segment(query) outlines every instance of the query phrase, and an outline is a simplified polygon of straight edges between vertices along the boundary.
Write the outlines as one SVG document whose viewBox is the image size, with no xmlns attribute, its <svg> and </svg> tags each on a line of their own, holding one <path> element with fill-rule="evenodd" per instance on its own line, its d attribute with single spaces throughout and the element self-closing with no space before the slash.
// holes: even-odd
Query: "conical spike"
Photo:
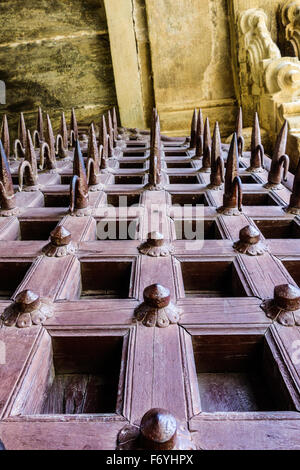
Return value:
<svg viewBox="0 0 300 470">
<path fill-rule="evenodd" d="M 190 144 L 190 148 L 192 149 L 196 148 L 196 144 L 197 124 L 197 111 L 198 110 L 194 109 L 191 126 Z"/>
<path fill-rule="evenodd" d="M 116 109 L 117 108 L 113 107 L 113 120 L 114 136 L 116 140 L 118 136 L 118 123 Z"/>
<path fill-rule="evenodd" d="M 215 163 L 218 157 L 220 157 L 222 153 L 221 148 L 221 140 L 218 121 L 216 121 L 213 134 L 212 145 L 211 150 L 212 148 L 211 155 L 211 167 L 212 171 L 213 171 Z"/>
<path fill-rule="evenodd" d="M 73 164 L 73 176 L 76 175 L 83 181 L 87 179 L 86 176 L 86 172 L 80 144 L 78 139 L 75 144 L 75 148 Z"/>
<path fill-rule="evenodd" d="M 202 135 L 204 134 L 204 130 L 203 117 L 201 108 L 200 108 L 198 113 L 197 124 L 197 135 Z"/>
<path fill-rule="evenodd" d="M 54 162 L 55 160 L 55 140 L 52 126 L 50 118 L 48 114 L 46 116 L 46 139 L 45 139 L 47 144 L 48 144 L 50 150 L 50 154 L 49 156 L 50 160 Z"/>
<path fill-rule="evenodd" d="M 26 145 L 26 138 L 27 140 L 26 133 L 26 126 L 24 116 L 22 112 L 21 111 L 20 115 L 18 127 L 18 138 L 24 149 Z"/>
<path fill-rule="evenodd" d="M 156 186 L 160 184 L 161 180 L 161 147 L 160 124 L 160 119 L 156 111 L 153 115 L 154 121 L 153 132 L 152 145 L 150 151 L 149 177 L 149 182 L 150 186 Z"/>
<path fill-rule="evenodd" d="M 111 142 L 114 148 L 114 132 L 112 120 L 111 113 L 109 109 L 108 114 L 108 131 L 110 138 Z"/>
<path fill-rule="evenodd" d="M 0 141 L 0 196 L 1 206 L 2 210 L 10 210 L 15 208 L 15 200 L 13 184 L 10 170 L 7 158 L 1 140 Z"/>
<path fill-rule="evenodd" d="M 237 136 L 238 152 L 239 156 L 242 156 L 244 145 L 243 131 L 243 118 L 242 107 L 240 107 L 239 110 L 236 123 L 236 132 Z"/>
<path fill-rule="evenodd" d="M 38 113 L 36 126 L 39 136 L 39 140 L 42 141 L 44 140 L 44 129 L 43 116 L 41 107 L 38 108 Z"/>
<path fill-rule="evenodd" d="M 285 120 L 283 125 L 282 126 L 277 138 L 273 155 L 272 160 L 274 160 L 278 161 L 282 155 L 286 154 L 286 148 L 288 132 L 288 124 L 286 120 Z"/>
<path fill-rule="evenodd" d="M 99 155 L 96 137 L 95 131 L 93 123 L 90 125 L 89 132 L 88 151 L 88 158 L 92 158 L 96 164 L 99 164 Z"/>
<path fill-rule="evenodd" d="M 103 114 L 99 128 L 99 143 L 103 145 L 103 148 L 106 144 L 107 140 L 107 129 L 105 116 Z"/>
<path fill-rule="evenodd" d="M 153 146 L 154 136 L 155 132 L 156 120 L 157 116 L 157 112 L 156 108 L 153 108 L 152 113 L 151 125 L 150 134 L 150 150 Z"/>
<path fill-rule="evenodd" d="M 78 138 L 78 126 L 76 117 L 74 108 L 72 108 L 71 114 L 71 118 L 70 129 L 73 131 L 74 135 L 74 139 L 77 140 Z"/>
<path fill-rule="evenodd" d="M 237 138 L 237 134 L 235 133 L 234 132 L 231 142 L 226 164 L 225 183 L 225 193 L 231 193 L 232 187 L 232 183 L 235 177 L 238 176 L 238 159 Z"/>
<path fill-rule="evenodd" d="M 5 153 L 8 159 L 10 156 L 10 139 L 8 123 L 6 114 L 3 115 L 1 130 L 1 139 L 4 149 Z"/>
<path fill-rule="evenodd" d="M 208 116 L 205 121 L 204 130 L 204 138 L 203 153 L 203 157 L 202 168 L 207 169 L 209 169 L 211 165 L 211 139 L 210 126 Z"/>
<path fill-rule="evenodd" d="M 25 160 L 26 160 L 30 163 L 32 171 L 32 173 L 36 176 L 38 172 L 37 167 L 37 160 L 36 155 L 33 144 L 30 132 L 30 130 L 27 130 L 27 137 L 25 151 Z"/>
<path fill-rule="evenodd" d="M 64 149 L 68 150 L 68 132 L 66 120 L 64 111 L 63 113 L 62 111 L 61 117 L 60 130 L 60 134 L 62 137 L 63 145 Z"/>
<path fill-rule="evenodd" d="M 259 121 L 258 114 L 259 113 L 255 112 L 253 125 L 252 129 L 251 142 L 251 153 L 253 153 L 255 152 L 258 145 L 261 145 L 261 135 Z"/>
<path fill-rule="evenodd" d="M 216 189 L 219 187 L 221 187 L 224 179 L 224 164 L 222 156 L 221 140 L 218 122 L 216 121 L 215 125 L 214 130 L 211 149 L 211 168 L 210 183 L 211 189 Z"/>
</svg>

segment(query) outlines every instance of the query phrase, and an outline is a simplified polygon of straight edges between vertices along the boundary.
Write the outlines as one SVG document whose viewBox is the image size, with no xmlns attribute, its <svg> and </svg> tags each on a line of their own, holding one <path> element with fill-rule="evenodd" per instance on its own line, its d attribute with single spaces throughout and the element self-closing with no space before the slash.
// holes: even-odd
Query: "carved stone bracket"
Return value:
<svg viewBox="0 0 300 470">
<path fill-rule="evenodd" d="M 43 249 L 43 251 L 47 257 L 62 257 L 76 253 L 76 246 L 71 240 L 71 233 L 67 229 L 62 226 L 57 226 L 50 234 L 50 242 Z"/>
<path fill-rule="evenodd" d="M 182 311 L 170 301 L 170 291 L 166 288 L 158 284 L 153 284 L 153 285 L 146 287 L 143 294 L 144 298 L 144 302 L 134 310 L 136 321 L 141 321 L 144 326 L 151 327 L 157 326 L 162 328 L 167 327 L 171 324 L 175 324 L 178 323 Z"/>
<path fill-rule="evenodd" d="M 241 253 L 253 256 L 262 255 L 269 250 L 266 245 L 261 239 L 261 235 L 258 229 L 251 225 L 248 225 L 240 230 L 239 235 L 239 240 L 233 244 L 234 249 Z"/>
<path fill-rule="evenodd" d="M 176 418 L 166 410 L 158 408 L 153 408 L 144 415 L 140 423 L 129 424 L 122 428 L 118 435 L 117 442 L 117 450 L 160 450 L 164 451 L 169 450 L 196 450 L 196 447 L 192 441 L 190 433 L 182 423 L 177 422 Z"/>
<path fill-rule="evenodd" d="M 53 317 L 54 307 L 53 302 L 49 299 L 45 298 L 41 298 L 36 294 L 29 290 L 24 290 L 17 295 L 14 302 L 4 310 L 1 316 L 2 321 L 5 326 L 10 327 L 15 326 L 20 328 L 24 328 L 41 324 L 48 318 Z"/>
<path fill-rule="evenodd" d="M 157 257 L 162 256 L 164 257 L 169 255 L 174 252 L 174 247 L 169 243 L 164 241 L 164 237 L 161 233 L 157 232 L 150 232 L 148 235 L 148 239 L 138 247 L 139 252 L 148 256 Z"/>
<path fill-rule="evenodd" d="M 281 21 L 283 26 L 285 30 L 285 39 L 288 45 L 287 50 L 288 54 L 296 57 L 300 57 L 300 0 L 286 0 L 281 9 Z"/>
<path fill-rule="evenodd" d="M 266 315 L 273 320 L 274 320 L 285 326 L 300 326 L 300 289 L 297 287 L 290 284 L 285 284 L 274 287 L 274 299 L 267 299 L 261 304 L 261 308 L 265 311 Z"/>
</svg>

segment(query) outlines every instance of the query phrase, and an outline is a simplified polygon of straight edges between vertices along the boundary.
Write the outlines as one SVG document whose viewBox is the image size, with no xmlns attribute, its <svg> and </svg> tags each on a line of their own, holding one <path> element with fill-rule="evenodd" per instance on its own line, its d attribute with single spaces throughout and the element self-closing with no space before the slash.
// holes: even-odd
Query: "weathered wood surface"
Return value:
<svg viewBox="0 0 300 470">
<path fill-rule="evenodd" d="M 142 191 L 147 181 L 147 151 L 139 149 L 137 157 L 127 142 L 126 156 L 120 162 L 108 160 L 117 173 L 104 178 L 105 191 L 89 192 L 92 214 L 84 217 L 71 217 L 68 212 L 68 186 L 72 173 L 72 163 L 66 163 L 59 174 L 44 176 L 43 187 L 39 194 L 18 192 L 19 216 L 0 219 L 0 272 L 5 280 L 1 304 L 2 311 L 19 292 L 27 288 L 54 301 L 54 315 L 41 326 L 22 329 L 2 327 L 0 335 L 8 344 L 6 365 L 0 365 L 1 387 L 1 407 L 0 436 L 8 449 L 115 449 L 118 431 L 127 423 L 139 420 L 151 407 L 165 408 L 190 428 L 195 446 L 207 449 L 299 449 L 299 396 L 300 384 L 299 365 L 295 361 L 295 342 L 300 341 L 299 327 L 283 327 L 267 317 L 260 306 L 265 297 L 272 298 L 274 287 L 279 284 L 299 283 L 299 218 L 282 210 L 288 202 L 289 190 L 266 192 L 267 171 L 255 176 L 256 183 L 244 172 L 249 157 L 241 158 L 241 176 L 247 178 L 243 186 L 246 202 L 240 215 L 231 217 L 218 214 L 216 208 L 222 204 L 222 191 L 208 191 L 209 174 L 197 172 L 202 161 L 191 160 L 186 149 L 180 149 L 181 156 L 166 156 L 166 188 L 158 191 Z M 136 321 L 134 311 L 143 301 L 144 288 L 156 282 L 169 289 L 171 301 L 182 310 L 179 322 L 166 328 L 148 327 Z M 252 257 L 237 252 L 233 246 L 242 228 L 250 224 L 258 226 L 269 249 L 264 255 Z M 68 230 L 76 247 L 76 253 L 60 258 L 41 255 L 51 231 L 59 223 Z M 153 257 L 141 254 L 137 248 L 148 238 L 148 231 L 160 231 L 175 250 L 170 256 Z M 116 217 L 120 223 L 137 222 L 133 239 L 122 239 L 119 231 L 115 240 L 99 240 L 99 222 L 112 221 Z M 189 219 L 192 230 L 195 218 L 204 221 L 204 241 L 177 239 L 178 227 Z M 114 409 L 108 395 L 113 396 L 112 387 L 101 368 L 105 363 L 114 365 L 113 375 L 118 384 Z M 128 203 L 138 203 L 126 214 L 126 207 L 118 207 L 118 195 L 129 195 Z M 76 344 L 76 360 L 70 361 L 68 352 L 73 340 Z M 206 204 L 199 217 L 195 205 L 198 201 Z M 102 365 L 98 370 L 86 369 L 86 363 Z M 185 214 L 179 204 L 194 204 Z M 184 176 L 194 177 L 194 182 L 184 183 Z M 261 373 L 266 382 L 261 392 Z M 120 350 L 111 346 L 120 341 Z M 269 398 L 269 389 L 277 392 Z M 72 370 L 61 367 L 72 364 Z M 14 176 L 17 168 L 12 164 Z"/>
</svg>

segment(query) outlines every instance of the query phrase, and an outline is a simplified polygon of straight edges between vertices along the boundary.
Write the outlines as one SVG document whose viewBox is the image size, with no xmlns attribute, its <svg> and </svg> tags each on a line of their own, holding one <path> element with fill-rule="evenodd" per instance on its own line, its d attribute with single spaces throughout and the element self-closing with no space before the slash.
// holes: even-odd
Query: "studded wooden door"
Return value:
<svg viewBox="0 0 300 470">
<path fill-rule="evenodd" d="M 211 148 L 207 123 L 200 157 L 194 156 L 193 131 L 190 141 L 164 139 L 161 162 L 149 157 L 149 140 L 145 134 L 134 135 L 135 140 L 122 135 L 89 192 L 89 213 L 69 214 L 69 184 L 75 171 L 72 165 L 73 149 L 57 156 L 55 167 L 39 172 L 37 190 L 16 192 L 17 214 L 0 218 L 0 262 L 2 327 L 0 331 L 0 437 L 7 449 L 111 449 L 135 446 L 127 436 L 138 435 L 141 417 L 152 408 L 164 408 L 177 419 L 178 431 L 184 429 L 191 446 L 200 449 L 300 449 L 300 337 L 298 309 L 299 294 L 285 288 L 277 293 L 278 302 L 292 302 L 295 308 L 279 308 L 274 319 L 267 316 L 268 308 L 262 301 L 274 298 L 274 287 L 289 284 L 296 287 L 300 280 L 300 217 L 282 210 L 289 203 L 293 177 L 290 173 L 283 188 L 265 189 L 271 160 L 265 157 L 265 169 L 259 172 L 248 172 L 250 154 L 242 150 L 242 138 L 232 143 L 231 158 L 235 158 L 239 146 L 239 177 L 242 184 L 242 210 L 231 215 L 215 210 L 224 204 L 224 190 L 211 189 L 210 158 L 217 149 Z M 153 123 L 151 143 L 152 158 L 159 146 L 158 130 Z M 16 190 L 20 161 L 11 159 L 10 168 Z M 87 149 L 84 135 L 80 137 L 83 157 L 90 151 L 92 139 Z M 79 164 L 80 158 L 75 129 L 73 143 Z M 221 154 L 227 159 L 228 147 L 222 146 Z M 201 144 L 199 123 L 197 152 Z M 210 164 L 205 170 L 205 155 Z"/>
</svg>

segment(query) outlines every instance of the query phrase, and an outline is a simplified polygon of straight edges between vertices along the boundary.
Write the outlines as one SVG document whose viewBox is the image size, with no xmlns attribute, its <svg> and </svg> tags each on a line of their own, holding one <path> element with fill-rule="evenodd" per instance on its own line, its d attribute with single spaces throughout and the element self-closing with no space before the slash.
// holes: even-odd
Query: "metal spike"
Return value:
<svg viewBox="0 0 300 470">
<path fill-rule="evenodd" d="M 110 109 L 108 112 L 108 133 L 110 137 L 111 146 L 114 147 L 115 147 L 115 140 L 113 124 Z"/>
<path fill-rule="evenodd" d="M 197 132 L 197 111 L 195 107 L 192 119 L 191 127 L 190 144 L 190 148 L 191 150 L 196 148 L 197 140 L 196 142 Z"/>
<path fill-rule="evenodd" d="M 263 171 L 264 157 L 264 149 L 261 143 L 261 137 L 259 121 L 257 112 L 255 112 L 251 138 L 251 150 L 250 165 L 247 171 L 252 172 L 259 172 Z"/>
<path fill-rule="evenodd" d="M 91 190 L 100 190 L 99 181 L 100 165 L 99 158 L 99 154 L 96 137 L 95 131 L 93 123 L 92 123 L 89 129 L 88 153 L 87 166 L 87 181 L 89 186 Z"/>
<path fill-rule="evenodd" d="M 84 162 L 80 146 L 79 140 L 76 140 L 75 144 L 75 148 L 73 166 L 73 176 L 70 187 L 70 211 L 71 215 L 83 216 L 89 214 L 89 199 L 88 190 L 87 177 L 84 165 Z"/>
<path fill-rule="evenodd" d="M 8 123 L 6 114 L 3 115 L 1 130 L 1 139 L 4 149 L 5 153 L 8 159 L 10 156 L 10 139 Z"/>
<path fill-rule="evenodd" d="M 154 124 L 153 122 L 152 125 L 153 132 L 152 141 L 150 150 L 149 173 L 149 181 L 146 187 L 149 189 L 159 189 L 161 186 L 161 145 L 160 126 L 160 122 L 159 117 L 156 110 L 153 113 Z"/>
<path fill-rule="evenodd" d="M 211 137 L 209 121 L 208 116 L 205 121 L 204 130 L 203 150 L 203 154 L 202 167 L 200 170 L 201 172 L 205 172 L 207 173 L 211 171 Z"/>
<path fill-rule="evenodd" d="M 203 110 L 199 109 L 197 120 L 196 142 L 196 149 L 195 156 L 191 158 L 196 159 L 201 158 L 203 154 L 203 141 L 204 135 L 203 137 L 204 131 L 204 127 L 203 120 L 202 111 Z"/>
<path fill-rule="evenodd" d="M 1 206 L 0 215 L 7 216 L 12 215 L 17 212 L 16 208 L 16 204 L 13 185 L 11 174 L 7 158 L 1 140 L 0 141 L 0 196 Z"/>
<path fill-rule="evenodd" d="M 242 208 L 242 185 L 240 177 L 238 175 L 238 151 L 237 136 L 235 132 L 232 138 L 228 155 L 227 160 L 225 178 L 225 185 L 223 199 L 223 206 L 217 209 L 217 211 L 225 215 L 237 215 L 241 212 Z"/>
<path fill-rule="evenodd" d="M 286 154 L 286 149 L 288 130 L 288 125 L 286 119 L 277 138 L 270 169 L 268 176 L 268 183 L 264 186 L 268 189 L 278 190 L 282 188 L 281 182 L 282 178 L 286 182 L 289 165 L 289 158 Z M 283 169 L 283 175 L 281 174 Z"/>
<path fill-rule="evenodd" d="M 38 189 L 37 182 L 38 177 L 37 160 L 35 151 L 32 140 L 31 135 L 29 130 L 27 130 L 27 137 L 25 151 L 25 159 L 21 163 L 18 170 L 19 184 L 19 188 L 21 192 L 23 188 L 23 180 L 25 180 L 25 190 L 33 191 Z"/>
<path fill-rule="evenodd" d="M 212 142 L 211 151 L 211 166 L 210 185 L 207 187 L 210 189 L 222 189 L 224 180 L 224 163 L 222 155 L 221 140 L 218 122 L 215 123 L 215 124 Z"/>
<path fill-rule="evenodd" d="M 40 141 L 44 141 L 44 130 L 43 115 L 41 107 L 39 107 L 38 110 L 37 122 L 36 127 L 39 135 L 39 139 Z"/>
<path fill-rule="evenodd" d="M 22 112 L 21 111 L 20 115 L 18 127 L 18 139 L 21 143 L 23 148 L 25 148 L 26 144 L 26 138 L 27 140 L 26 133 L 26 126 L 24 116 Z"/>
<path fill-rule="evenodd" d="M 64 111 L 63 113 L 62 111 L 61 117 L 60 130 L 60 134 L 62 137 L 63 146 L 66 151 L 68 148 L 68 132 L 66 120 Z"/>
<path fill-rule="evenodd" d="M 71 143 L 72 147 L 76 146 L 75 145 L 75 141 L 78 140 L 78 126 L 74 108 L 72 108 L 71 115 L 70 131 Z"/>
<path fill-rule="evenodd" d="M 242 107 L 240 107 L 239 110 L 236 123 L 236 133 L 237 137 L 238 153 L 239 156 L 242 156 L 244 148 L 244 139 L 242 134 L 243 128 L 243 120 Z"/>
<path fill-rule="evenodd" d="M 117 108 L 113 107 L 113 124 L 114 134 L 114 138 L 117 139 L 118 137 L 118 123 L 116 109 Z"/>
</svg>

